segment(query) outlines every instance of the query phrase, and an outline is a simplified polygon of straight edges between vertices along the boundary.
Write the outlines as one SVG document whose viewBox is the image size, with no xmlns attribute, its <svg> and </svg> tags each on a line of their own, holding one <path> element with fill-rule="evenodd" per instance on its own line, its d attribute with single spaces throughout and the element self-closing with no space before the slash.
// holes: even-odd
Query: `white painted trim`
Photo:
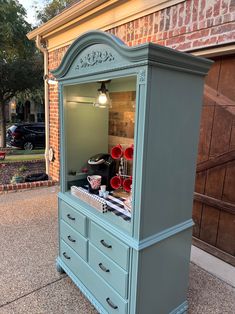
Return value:
<svg viewBox="0 0 235 314">
<path fill-rule="evenodd" d="M 196 51 L 192 51 L 191 54 L 196 56 L 205 57 L 212 57 L 224 55 L 234 54 L 235 52 L 235 45 L 234 43 L 230 44 L 232 43 L 221 46 L 213 47 L 209 47 L 205 49 L 203 49 Z"/>
<path fill-rule="evenodd" d="M 94 29 L 106 31 L 114 27 L 119 26 L 163 9 L 177 4 L 185 0 L 149 0 L 145 1 L 139 0 L 119 1 L 115 0 L 110 0 L 94 7 L 94 0 L 93 3 L 93 7 L 88 11 L 82 8 L 82 14 L 79 10 L 79 2 L 76 6 L 72 6 L 73 11 L 77 7 L 76 16 L 75 13 L 68 14 L 68 8 L 63 15 L 63 12 L 56 17 L 31 32 L 27 35 L 29 39 L 34 39 L 37 34 L 38 34 L 45 39 L 48 39 L 48 50 L 52 51 L 59 48 L 64 47 L 70 44 L 80 35 L 84 32 L 84 26 L 88 30 Z M 69 36 L 63 35 L 67 32 Z M 71 30 L 75 30 L 71 35 Z"/>
</svg>

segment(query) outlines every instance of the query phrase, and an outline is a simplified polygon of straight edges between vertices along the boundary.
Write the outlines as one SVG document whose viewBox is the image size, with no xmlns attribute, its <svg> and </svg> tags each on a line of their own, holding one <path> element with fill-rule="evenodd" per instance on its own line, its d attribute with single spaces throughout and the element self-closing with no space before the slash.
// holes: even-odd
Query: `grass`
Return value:
<svg viewBox="0 0 235 314">
<path fill-rule="evenodd" d="M 24 161 L 39 160 L 43 160 L 44 158 L 44 154 L 39 154 L 39 153 L 37 154 L 20 155 L 6 155 L 5 160 L 0 160 L 0 163 L 9 163 L 19 161 L 19 162 L 22 161 L 22 162 Z"/>
<path fill-rule="evenodd" d="M 46 149 L 36 149 L 31 151 L 27 150 L 20 150 L 16 149 L 8 156 L 21 155 L 31 155 L 44 154 L 45 150 Z"/>
</svg>

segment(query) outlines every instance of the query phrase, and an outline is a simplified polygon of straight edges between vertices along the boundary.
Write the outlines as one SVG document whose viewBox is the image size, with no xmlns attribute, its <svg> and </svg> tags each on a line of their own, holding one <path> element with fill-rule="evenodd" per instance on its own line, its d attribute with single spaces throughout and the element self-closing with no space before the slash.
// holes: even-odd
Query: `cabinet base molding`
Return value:
<svg viewBox="0 0 235 314">
<path fill-rule="evenodd" d="M 56 266 L 57 270 L 61 268 L 63 269 L 63 270 L 70 278 L 79 289 L 84 295 L 92 304 L 100 314 L 108 314 L 108 313 L 103 307 L 96 299 L 93 295 L 83 284 L 71 271 L 66 265 L 60 258 L 61 257 L 57 257 L 56 262 Z"/>
<path fill-rule="evenodd" d="M 138 251 L 146 248 L 157 243 L 166 239 L 181 232 L 190 228 L 194 225 L 194 223 L 192 219 L 190 219 L 188 220 L 176 225 L 165 230 L 138 242 L 137 247 L 133 245 L 132 247 L 135 249 L 139 250 Z M 129 245 L 131 244 L 129 243 L 128 243 Z"/>
</svg>

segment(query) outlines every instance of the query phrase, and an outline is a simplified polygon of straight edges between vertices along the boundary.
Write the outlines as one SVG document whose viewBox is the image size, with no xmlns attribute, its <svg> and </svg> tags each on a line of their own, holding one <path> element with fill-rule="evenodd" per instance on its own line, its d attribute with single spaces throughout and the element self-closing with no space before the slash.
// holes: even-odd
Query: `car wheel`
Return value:
<svg viewBox="0 0 235 314">
<path fill-rule="evenodd" d="M 24 145 L 24 150 L 32 150 L 34 146 L 32 142 L 25 142 Z"/>
</svg>

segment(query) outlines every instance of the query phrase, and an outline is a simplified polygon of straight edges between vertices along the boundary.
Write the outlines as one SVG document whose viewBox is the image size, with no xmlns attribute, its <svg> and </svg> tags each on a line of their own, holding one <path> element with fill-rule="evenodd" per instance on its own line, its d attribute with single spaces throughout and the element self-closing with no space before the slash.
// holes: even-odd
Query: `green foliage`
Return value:
<svg viewBox="0 0 235 314">
<path fill-rule="evenodd" d="M 20 91 L 31 90 L 35 88 L 39 88 L 42 87 L 42 81 L 43 73 L 42 60 L 41 55 L 35 55 L 30 59 L 26 59 L 18 58 L 10 62 L 6 62 L 6 61 L 0 58 L 0 100 L 3 100 L 5 102 L 11 98 L 16 95 L 16 93 Z"/>
<path fill-rule="evenodd" d="M 35 53 L 35 48 L 34 43 L 27 39 L 26 34 L 32 29 L 30 24 L 25 20 L 26 14 L 25 10 L 22 5 L 20 5 L 18 1 L 12 0 L 0 0 L 0 59 L 11 60 L 17 58 L 25 58 Z"/>
<path fill-rule="evenodd" d="M 2 145 L 5 146 L 5 134 L 6 130 L 5 111 L 5 106 L 8 101 L 19 92 L 31 91 L 41 89 L 43 88 L 43 59 L 41 54 L 37 50 L 34 42 L 29 41 L 26 35 L 32 28 L 30 24 L 25 19 L 26 13 L 22 5 L 16 0 L 0 0 L 0 132 Z"/>
<path fill-rule="evenodd" d="M 28 167 L 26 165 L 22 165 L 19 169 L 19 173 L 22 173 L 28 170 Z"/>
<path fill-rule="evenodd" d="M 44 5 L 42 9 L 39 9 L 37 3 L 35 7 L 36 12 L 36 16 L 40 24 L 44 23 L 51 19 L 57 15 L 63 10 L 73 4 L 79 1 L 71 0 L 44 0 Z"/>
</svg>

